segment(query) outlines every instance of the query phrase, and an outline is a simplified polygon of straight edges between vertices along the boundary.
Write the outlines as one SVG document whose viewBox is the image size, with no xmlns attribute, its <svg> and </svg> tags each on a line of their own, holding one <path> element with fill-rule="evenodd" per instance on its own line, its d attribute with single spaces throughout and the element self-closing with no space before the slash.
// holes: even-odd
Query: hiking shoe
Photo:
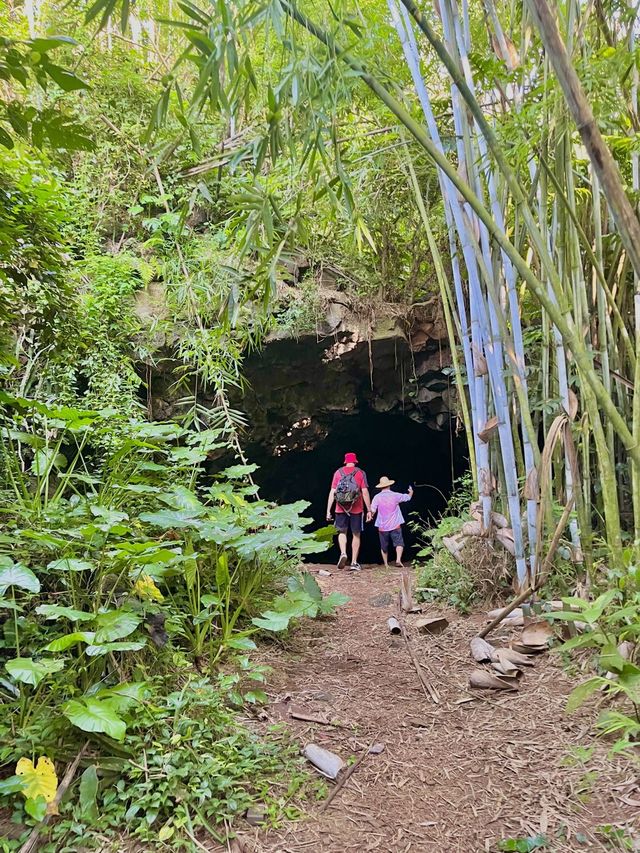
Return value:
<svg viewBox="0 0 640 853">
<path fill-rule="evenodd" d="M 353 572 L 357 572 L 361 571 L 361 567 L 359 563 L 355 562 L 353 562 L 348 568 L 348 570 Z"/>
<path fill-rule="evenodd" d="M 337 568 L 340 569 L 344 568 L 346 564 L 348 559 L 346 554 L 341 554 L 337 564 Z"/>
</svg>

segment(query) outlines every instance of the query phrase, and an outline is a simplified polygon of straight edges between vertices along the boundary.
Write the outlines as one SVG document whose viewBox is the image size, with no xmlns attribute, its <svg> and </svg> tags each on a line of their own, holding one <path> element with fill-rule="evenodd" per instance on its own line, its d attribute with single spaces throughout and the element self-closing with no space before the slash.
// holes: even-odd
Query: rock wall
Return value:
<svg viewBox="0 0 640 853">
<path fill-rule="evenodd" d="M 246 413 L 249 424 L 247 440 L 265 446 L 275 455 L 297 449 L 310 449 L 323 440 L 336 418 L 369 409 L 379 413 L 400 413 L 434 430 L 445 429 L 456 410 L 456 395 L 449 372 L 451 357 L 440 303 L 437 298 L 409 308 L 393 304 L 377 305 L 375 309 L 352 306 L 343 292 L 325 286 L 321 290 L 321 307 L 315 329 L 295 337 L 281 328 L 269 336 L 261 350 L 248 356 L 244 365 L 246 387 L 242 394 L 231 400 L 232 405 Z M 160 419 L 172 417 L 176 393 L 175 382 L 177 364 L 174 346 L 165 340 L 153 357 L 157 367 L 144 369 L 151 380 L 150 400 L 153 417 Z M 162 298 L 154 291 L 140 298 L 139 313 L 143 321 L 150 321 L 162 308 Z M 184 387 L 177 396 L 184 396 Z"/>
<path fill-rule="evenodd" d="M 307 333 L 295 339 L 277 333 L 268 339 L 263 350 L 246 359 L 244 372 L 248 385 L 241 401 L 236 401 L 248 415 L 251 441 L 269 445 L 277 455 L 296 449 L 310 449 L 324 438 L 336 416 L 357 412 L 367 407 L 375 411 L 400 413 L 435 430 L 445 429 L 456 409 L 456 396 L 448 371 L 452 360 L 438 300 L 403 311 L 394 305 L 383 306 L 368 317 L 353 311 L 342 301 L 345 296 L 338 294 L 325 302 L 324 316 L 319 322 L 315 333 Z"/>
</svg>

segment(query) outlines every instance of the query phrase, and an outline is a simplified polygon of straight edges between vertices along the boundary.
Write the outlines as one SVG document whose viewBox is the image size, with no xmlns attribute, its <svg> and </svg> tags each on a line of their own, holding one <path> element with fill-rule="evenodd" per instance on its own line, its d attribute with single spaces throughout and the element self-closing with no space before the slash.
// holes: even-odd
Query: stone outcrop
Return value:
<svg viewBox="0 0 640 853">
<path fill-rule="evenodd" d="M 452 361 L 438 300 L 408 310 L 389 303 L 366 313 L 352 309 L 341 292 L 323 291 L 323 312 L 314 330 L 293 338 L 278 331 L 268 339 L 262 351 L 246 358 L 244 373 L 248 384 L 240 403 L 251 423 L 251 440 L 270 445 L 276 454 L 296 449 L 309 449 L 325 437 L 335 415 L 359 411 L 365 406 L 377 412 L 399 412 L 436 430 L 444 429 L 456 408 L 455 392 L 448 370 Z"/>
<path fill-rule="evenodd" d="M 319 289 L 319 308 L 314 328 L 296 336 L 285 328 L 276 328 L 259 352 L 248 355 L 244 363 L 245 389 L 230 403 L 245 412 L 249 423 L 249 440 L 267 447 L 276 455 L 295 449 L 310 449 L 325 437 L 336 417 L 368 409 L 381 413 L 400 413 L 435 430 L 445 429 L 456 410 L 456 394 L 450 374 L 451 357 L 441 306 L 437 298 L 410 307 L 380 303 L 374 308 L 354 307 L 347 295 L 325 281 Z M 151 376 L 153 415 L 160 419 L 171 417 L 175 393 L 175 346 L 166 339 L 155 355 Z M 163 311 L 161 294 L 155 289 L 139 297 L 139 313 L 143 322 L 151 322 L 154 316 Z"/>
</svg>

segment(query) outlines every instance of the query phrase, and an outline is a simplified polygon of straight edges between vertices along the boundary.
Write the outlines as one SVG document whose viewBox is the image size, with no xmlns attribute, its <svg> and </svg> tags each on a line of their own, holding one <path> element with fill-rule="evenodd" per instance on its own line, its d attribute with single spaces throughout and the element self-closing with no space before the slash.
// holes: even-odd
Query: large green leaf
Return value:
<svg viewBox="0 0 640 853">
<path fill-rule="evenodd" d="M 307 572 L 302 572 L 302 583 L 301 585 L 297 578 L 290 578 L 288 584 L 290 590 L 293 591 L 303 589 L 313 600 L 318 602 L 322 600 L 322 592 L 314 576 Z"/>
<path fill-rule="evenodd" d="M 165 510 L 161 510 L 151 513 L 144 513 L 140 515 L 140 520 L 164 529 L 181 528 L 187 528 L 199 525 L 198 524 L 197 514 L 189 510 L 182 510 L 169 509 Z"/>
<path fill-rule="evenodd" d="M 117 714 L 109 700 L 102 700 L 91 697 L 85 697 L 79 700 L 72 700 L 63 705 L 63 713 L 72 724 L 83 731 L 104 733 L 118 741 L 122 741 L 126 733 L 126 723 Z"/>
<path fill-rule="evenodd" d="M 227 480 L 236 479 L 242 479 L 253 473 L 259 468 L 254 463 L 245 465 L 241 464 L 231 466 L 223 470 L 218 476 L 223 479 Z"/>
<path fill-rule="evenodd" d="M 87 83 L 68 70 L 52 63 L 47 62 L 44 66 L 46 72 L 62 90 L 66 92 L 90 88 Z"/>
<path fill-rule="evenodd" d="M 55 36 L 37 37 L 27 42 L 31 50 L 40 53 L 44 53 L 57 48 L 65 46 L 73 46 L 77 45 L 77 41 L 71 37 L 64 35 L 53 35 Z"/>
<path fill-rule="evenodd" d="M 95 618 L 95 614 L 83 611 L 77 610 L 73 608 L 61 605 L 53 604 L 42 604 L 37 607 L 35 612 L 40 615 L 44 616 L 46 620 L 56 620 L 62 617 L 69 619 L 71 622 L 86 621 L 91 620 Z"/>
<path fill-rule="evenodd" d="M 147 682 L 124 682 L 112 688 L 104 688 L 95 694 L 95 698 L 102 699 L 107 699 L 117 713 L 123 713 L 143 701 L 149 695 L 150 691 Z"/>
<path fill-rule="evenodd" d="M 0 795 L 6 795 L 8 794 L 22 792 L 25 786 L 25 780 L 18 775 L 14 775 L 1 780 L 0 781 Z"/>
<path fill-rule="evenodd" d="M 619 590 L 614 588 L 603 593 L 587 608 L 582 612 L 583 620 L 590 624 L 597 622 L 601 617 L 607 606 L 616 598 L 620 596 Z"/>
<path fill-rule="evenodd" d="M 625 661 L 624 666 L 620 669 L 618 682 L 620 688 L 631 700 L 636 707 L 640 704 L 640 668 L 633 663 Z"/>
<path fill-rule="evenodd" d="M 324 598 L 320 604 L 319 610 L 322 615 L 329 615 L 333 613 L 337 607 L 339 607 L 349 602 L 349 596 L 346 595 L 337 591 L 334 591 Z"/>
<path fill-rule="evenodd" d="M 134 642 L 112 642 L 99 645 L 88 645 L 85 650 L 86 654 L 90 657 L 97 657 L 105 655 L 110 652 L 138 651 L 145 646 L 146 640 Z"/>
<path fill-rule="evenodd" d="M 13 563 L 0 568 L 0 594 L 3 594 L 7 587 L 12 586 L 17 587 L 35 593 L 40 592 L 40 582 L 34 573 L 28 568 L 20 563 Z"/>
<path fill-rule="evenodd" d="M 78 820 L 91 824 L 97 820 L 98 816 L 97 802 L 98 784 L 97 770 L 95 765 L 90 765 L 85 770 L 80 778 L 78 811 L 77 816 Z"/>
<path fill-rule="evenodd" d="M 66 571 L 77 572 L 94 570 L 95 566 L 94 563 L 90 561 L 78 558 L 65 558 L 53 561 L 48 564 L 47 569 L 54 571 Z"/>
<path fill-rule="evenodd" d="M 207 511 L 205 507 L 194 493 L 185 487 L 177 486 L 170 492 L 164 492 L 157 495 L 161 501 L 174 509 L 188 511 L 190 515 L 196 516 L 204 514 Z"/>
<path fill-rule="evenodd" d="M 64 666 L 64 660 L 60 659 L 34 661 L 32 658 L 15 658 L 5 663 L 5 668 L 16 681 L 26 684 L 37 686 L 46 676 L 62 670 Z"/>
<path fill-rule="evenodd" d="M 65 635 L 50 642 L 45 648 L 46 651 L 63 651 L 80 642 L 89 644 L 93 643 L 95 636 L 95 632 L 74 632 L 70 634 Z"/>
<path fill-rule="evenodd" d="M 107 507 L 97 504 L 93 504 L 90 508 L 92 515 L 104 523 L 98 525 L 100 529 L 106 532 L 112 527 L 128 519 L 127 513 L 121 511 L 113 510 Z"/>
<path fill-rule="evenodd" d="M 64 469 L 67 465 L 67 461 L 66 457 L 54 448 L 43 448 L 36 451 L 31 468 L 34 473 L 38 476 L 44 476 L 50 472 L 53 468 L 60 469 Z"/>
<path fill-rule="evenodd" d="M 129 610 L 121 609 L 100 614 L 96 617 L 97 631 L 94 641 L 95 645 L 101 645 L 105 643 L 110 643 L 128 636 L 135 631 L 142 620 L 142 616 Z"/>
<path fill-rule="evenodd" d="M 286 630 L 292 617 L 291 615 L 267 610 L 259 617 L 254 617 L 251 622 L 258 627 L 271 632 L 280 632 Z"/>
<path fill-rule="evenodd" d="M 604 644 L 601 650 L 599 661 L 601 668 L 606 671 L 621 671 L 624 667 L 627 661 L 622 656 L 618 650 L 616 644 L 612 642 L 609 642 Z"/>
</svg>

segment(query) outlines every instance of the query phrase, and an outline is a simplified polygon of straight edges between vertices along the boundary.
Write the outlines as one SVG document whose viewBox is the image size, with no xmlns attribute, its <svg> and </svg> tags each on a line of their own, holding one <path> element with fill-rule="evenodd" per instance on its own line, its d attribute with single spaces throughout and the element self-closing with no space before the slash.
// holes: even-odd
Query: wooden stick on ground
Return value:
<svg viewBox="0 0 640 853">
<path fill-rule="evenodd" d="M 529 586 L 521 593 L 494 618 L 478 635 L 480 638 L 484 638 L 513 611 L 516 607 L 527 599 L 534 591 L 532 586 Z"/>
<path fill-rule="evenodd" d="M 318 813 L 323 813 L 329 806 L 336 796 L 342 789 L 352 774 L 367 756 L 375 741 L 374 741 L 364 750 L 355 762 L 344 771 L 344 773 L 320 808 Z"/>
<path fill-rule="evenodd" d="M 413 608 L 413 595 L 411 577 L 407 571 L 403 571 L 401 578 L 401 588 L 400 592 L 401 600 L 401 611 L 410 612 Z"/>
<path fill-rule="evenodd" d="M 426 696 L 432 700 L 435 704 L 439 704 L 440 698 L 436 689 L 425 677 L 415 655 L 413 648 L 404 623 L 402 608 L 402 595 L 400 595 L 400 600 L 398 610 L 398 620 L 400 624 L 401 632 L 403 637 L 412 662 L 418 676 L 422 689 Z"/>
<path fill-rule="evenodd" d="M 80 750 L 74 759 L 68 767 L 63 778 L 58 787 L 52 805 L 57 808 L 63 797 L 74 778 L 81 760 L 89 745 L 88 740 Z M 44 818 L 32 831 L 29 836 L 20 849 L 19 853 L 30 853 L 36 849 L 39 843 L 41 836 L 41 831 L 48 823 L 52 815 L 47 814 Z"/>
</svg>

